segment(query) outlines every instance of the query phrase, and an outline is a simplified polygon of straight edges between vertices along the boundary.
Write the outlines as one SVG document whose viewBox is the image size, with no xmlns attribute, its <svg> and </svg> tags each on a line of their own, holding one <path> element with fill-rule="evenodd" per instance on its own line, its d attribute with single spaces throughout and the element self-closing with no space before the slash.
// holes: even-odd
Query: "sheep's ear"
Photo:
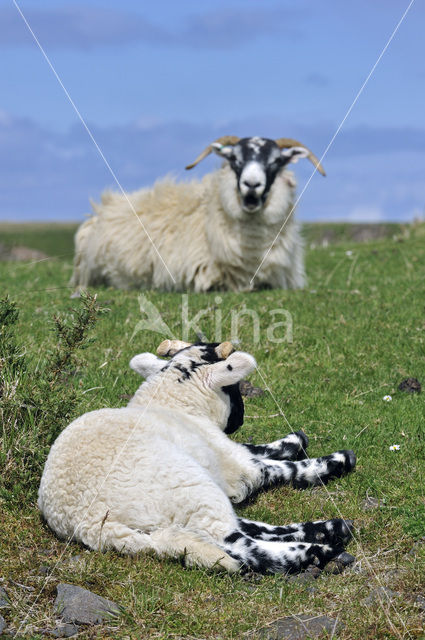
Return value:
<svg viewBox="0 0 425 640">
<path fill-rule="evenodd" d="M 147 352 L 147 353 L 138 354 L 132 358 L 129 364 L 131 369 L 135 371 L 145 379 L 154 374 L 159 372 L 166 364 L 166 362 L 155 355 L 151 353 Z"/>
<path fill-rule="evenodd" d="M 256 362 L 252 355 L 242 352 L 235 352 L 229 356 L 226 360 L 216 363 L 207 367 L 207 384 L 212 388 L 216 390 L 222 387 L 234 384 L 238 382 L 254 370 L 256 366 Z"/>
<path fill-rule="evenodd" d="M 293 162 L 291 163 L 296 163 L 300 158 L 304 158 L 309 156 L 310 152 L 309 150 L 301 146 L 294 146 L 296 147 L 285 148 L 281 150 L 281 157 L 288 163 Z"/>
<path fill-rule="evenodd" d="M 211 150 L 218 155 L 228 160 L 232 158 L 234 154 L 234 149 L 233 145 L 224 145 L 220 143 L 216 142 L 214 142 L 209 146 L 211 146 Z"/>
</svg>

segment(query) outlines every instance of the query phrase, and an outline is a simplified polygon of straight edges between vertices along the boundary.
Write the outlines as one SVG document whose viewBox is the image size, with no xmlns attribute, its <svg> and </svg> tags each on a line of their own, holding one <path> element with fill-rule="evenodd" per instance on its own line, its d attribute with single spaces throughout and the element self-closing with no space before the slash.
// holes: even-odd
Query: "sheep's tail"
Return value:
<svg viewBox="0 0 425 640">
<path fill-rule="evenodd" d="M 236 572 L 240 567 L 240 563 L 231 557 L 209 536 L 182 527 L 174 526 L 156 530 L 148 534 L 118 523 L 106 522 L 100 534 L 98 526 L 93 541 L 91 538 L 90 531 L 86 531 L 86 535 L 81 536 L 86 544 L 95 549 L 107 549 L 113 548 L 121 553 L 134 554 L 141 552 L 153 552 L 162 557 L 166 556 L 181 558 L 186 566 L 200 566 L 210 568 L 224 569 L 230 572 Z"/>
</svg>

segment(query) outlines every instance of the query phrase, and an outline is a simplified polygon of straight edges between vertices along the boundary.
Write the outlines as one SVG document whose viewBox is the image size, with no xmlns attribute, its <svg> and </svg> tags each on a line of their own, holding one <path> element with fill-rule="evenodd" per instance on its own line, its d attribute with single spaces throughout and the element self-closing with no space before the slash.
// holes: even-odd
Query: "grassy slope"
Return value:
<svg viewBox="0 0 425 640">
<path fill-rule="evenodd" d="M 245 631 L 284 616 L 300 613 L 329 614 L 346 624 L 340 638 L 392 638 L 423 637 L 420 614 L 412 603 L 412 595 L 425 591 L 424 545 L 416 557 L 407 553 L 425 530 L 424 464 L 425 452 L 423 395 L 408 395 L 397 391 L 398 382 L 411 375 L 423 380 L 424 354 L 425 245 L 413 236 L 402 243 L 389 238 L 367 244 L 340 244 L 308 252 L 309 287 L 301 292 L 268 291 L 249 294 L 220 294 L 223 301 L 217 304 L 214 294 L 189 296 L 190 318 L 200 309 L 211 308 L 201 325 L 204 333 L 213 339 L 213 318 L 218 307 L 222 310 L 224 333 L 230 332 L 230 311 L 245 304 L 259 313 L 262 327 L 267 327 L 270 309 L 285 308 L 293 315 L 294 343 L 273 346 L 262 331 L 259 344 L 253 344 L 251 323 L 247 317 L 240 331 L 241 348 L 255 354 L 261 371 L 292 429 L 304 428 L 310 438 L 310 456 L 352 447 L 358 455 L 357 473 L 322 488 L 300 492 L 281 487 L 262 495 L 244 510 L 245 516 L 277 524 L 339 515 L 356 520 L 357 538 L 348 549 L 359 559 L 358 571 L 348 571 L 338 576 L 322 576 L 314 585 L 318 590 L 311 595 L 304 586 L 286 582 L 280 575 L 248 580 L 240 576 L 216 575 L 199 570 L 183 570 L 177 562 L 146 557 L 131 559 L 112 554 L 89 553 L 57 541 L 41 523 L 32 502 L 12 511 L 0 505 L 5 534 L 0 537 L 1 576 L 35 588 L 34 593 L 7 582 L 6 588 L 17 604 L 13 611 L 4 614 L 10 623 L 22 621 L 45 579 L 39 570 L 43 564 L 55 569 L 26 621 L 38 627 L 53 625 L 50 615 L 56 584 L 61 581 L 78 583 L 124 605 L 127 615 L 118 625 L 89 630 L 85 637 L 196 638 L 240 638 Z M 132 393 L 138 384 L 137 376 L 128 370 L 128 359 L 137 352 L 155 349 L 161 337 L 149 331 L 131 338 L 140 315 L 136 293 L 99 289 L 99 301 L 111 311 L 100 319 L 92 334 L 97 340 L 85 352 L 88 365 L 78 372 L 77 383 L 83 391 L 75 415 L 88 409 L 125 404 L 122 394 Z M 19 337 L 28 354 L 30 366 L 35 367 L 52 339 L 48 322 L 53 312 L 71 310 L 81 303 L 69 299 L 70 260 L 54 259 L 39 264 L 0 264 L 0 290 L 19 302 L 21 313 Z M 235 438 L 242 442 L 251 436 L 254 442 L 270 441 L 290 431 L 271 395 L 246 400 L 247 422 Z M 180 332 L 180 295 L 154 292 L 147 294 L 161 312 L 164 320 L 178 336 Z M 52 241 L 51 229 L 44 230 L 44 241 L 31 229 L 31 240 L 19 241 L 54 254 L 67 253 L 65 235 Z M 393 603 L 368 608 L 361 602 L 371 589 L 383 583 L 402 594 Z M 382 508 L 365 512 L 361 505 L 367 494 L 383 500 Z M 79 553 L 82 562 L 72 565 L 68 560 Z M 264 382 L 257 373 L 251 380 L 264 387 Z M 391 393 L 394 401 L 385 404 L 381 397 Z M 389 451 L 390 444 L 401 444 L 400 452 Z"/>
</svg>

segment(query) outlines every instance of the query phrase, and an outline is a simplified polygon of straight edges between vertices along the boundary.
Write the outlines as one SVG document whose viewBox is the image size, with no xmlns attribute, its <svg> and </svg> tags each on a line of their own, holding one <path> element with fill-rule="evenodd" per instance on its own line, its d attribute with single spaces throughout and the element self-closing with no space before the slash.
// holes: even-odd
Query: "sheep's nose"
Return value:
<svg viewBox="0 0 425 640">
<path fill-rule="evenodd" d="M 243 185 L 250 189 L 254 190 L 262 185 L 261 184 L 260 182 L 253 183 L 245 180 L 244 182 L 243 180 Z"/>
</svg>

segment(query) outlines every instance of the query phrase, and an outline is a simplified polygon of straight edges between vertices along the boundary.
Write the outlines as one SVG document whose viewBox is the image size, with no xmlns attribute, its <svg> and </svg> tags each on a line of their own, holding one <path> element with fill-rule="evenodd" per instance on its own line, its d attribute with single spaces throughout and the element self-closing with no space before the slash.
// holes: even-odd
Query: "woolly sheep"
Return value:
<svg viewBox="0 0 425 640">
<path fill-rule="evenodd" d="M 90 285 L 105 284 L 119 288 L 152 288 L 164 290 L 192 290 L 198 292 L 213 290 L 247 290 L 260 287 L 287 288 L 302 288 L 305 283 L 303 247 L 298 225 L 293 218 L 295 181 L 292 173 L 285 170 L 288 164 L 307 156 L 324 176 L 324 171 L 317 158 L 303 144 L 291 139 L 242 138 L 225 136 L 210 144 L 187 169 L 191 168 L 213 151 L 225 160 L 221 169 L 209 173 L 200 181 L 177 183 L 169 178 L 159 181 L 152 187 L 129 193 L 104 192 L 100 204 L 92 204 L 95 214 L 82 224 L 76 234 L 74 270 L 71 282 L 79 290 Z"/>
<path fill-rule="evenodd" d="M 227 437 L 243 423 L 243 405 L 237 382 L 253 370 L 256 363 L 251 354 L 233 351 L 230 343 L 189 345 L 176 341 L 164 341 L 157 352 L 172 358 L 166 361 L 150 353 L 139 354 L 129 365 L 146 379 L 126 408 L 108 408 L 86 413 L 70 424 L 59 436 L 50 451 L 41 480 L 38 504 L 48 524 L 60 537 L 80 541 L 92 549 L 111 549 L 130 554 L 151 551 L 161 556 L 184 557 L 186 564 L 223 568 L 230 571 L 246 568 L 259 572 L 293 572 L 313 562 L 322 565 L 340 552 L 351 536 L 352 522 L 340 519 L 274 526 L 237 517 L 230 502 L 240 503 L 257 491 L 280 483 L 303 487 L 324 483 L 353 469 L 356 459 L 352 451 L 341 451 L 316 459 L 306 459 L 307 437 L 300 431 L 267 445 L 237 444 Z"/>
</svg>

